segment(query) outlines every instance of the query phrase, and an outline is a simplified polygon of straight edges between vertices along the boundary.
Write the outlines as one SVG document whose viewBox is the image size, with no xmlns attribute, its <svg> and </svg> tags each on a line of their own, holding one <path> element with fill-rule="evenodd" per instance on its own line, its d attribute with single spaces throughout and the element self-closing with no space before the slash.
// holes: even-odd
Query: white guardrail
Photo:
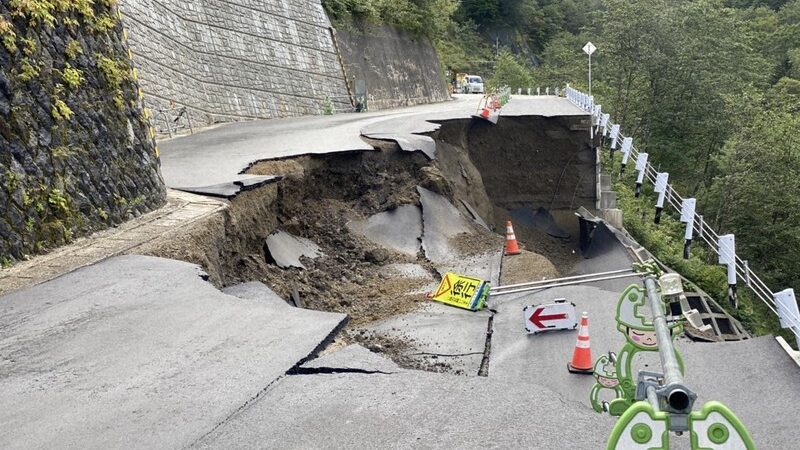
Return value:
<svg viewBox="0 0 800 450">
<path fill-rule="evenodd" d="M 730 234 L 721 236 L 704 221 L 702 215 L 696 214 L 695 209 L 696 200 L 692 198 L 683 198 L 667 181 L 670 174 L 658 172 L 649 162 L 647 153 L 639 152 L 633 145 L 633 138 L 622 135 L 619 124 L 613 124 L 609 114 L 603 114 L 601 105 L 594 105 L 594 98 L 567 86 L 565 90 L 565 97 L 578 107 L 592 114 L 593 118 L 593 125 L 603 137 L 610 137 L 612 152 L 621 142 L 622 164 L 623 170 L 631 156 L 636 163 L 638 190 L 645 178 L 654 185 L 659 195 L 656 206 L 658 214 L 666 201 L 677 212 L 681 215 L 681 222 L 686 223 L 686 246 L 685 251 L 688 256 L 688 248 L 695 234 L 703 241 L 719 256 L 719 263 L 728 266 L 729 295 L 736 305 L 736 289 L 737 277 L 744 280 L 745 284 L 778 318 L 782 327 L 790 329 L 795 335 L 800 347 L 800 314 L 793 289 L 786 289 L 777 293 L 772 291 L 749 266 L 748 262 L 735 254 L 734 236 Z"/>
</svg>

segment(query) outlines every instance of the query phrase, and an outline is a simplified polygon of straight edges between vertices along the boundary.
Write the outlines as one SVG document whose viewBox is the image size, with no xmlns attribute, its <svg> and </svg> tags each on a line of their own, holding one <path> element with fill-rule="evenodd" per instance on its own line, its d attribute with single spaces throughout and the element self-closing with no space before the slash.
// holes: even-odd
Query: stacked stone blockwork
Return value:
<svg viewBox="0 0 800 450">
<path fill-rule="evenodd" d="M 122 0 L 120 4 L 148 108 L 154 109 L 155 121 L 162 116 L 158 110 L 169 110 L 172 118 L 178 108 L 188 107 L 195 125 L 247 119 L 282 117 L 324 113 L 351 109 L 347 87 L 331 33 L 330 23 L 318 0 L 232 0 L 199 2 L 191 0 Z"/>
<path fill-rule="evenodd" d="M 5 264 L 68 242 L 76 236 L 119 223 L 164 204 L 165 188 L 159 172 L 155 146 L 142 107 L 114 0 L 56 0 L 51 2 L 0 1 L 0 263 Z"/>
</svg>

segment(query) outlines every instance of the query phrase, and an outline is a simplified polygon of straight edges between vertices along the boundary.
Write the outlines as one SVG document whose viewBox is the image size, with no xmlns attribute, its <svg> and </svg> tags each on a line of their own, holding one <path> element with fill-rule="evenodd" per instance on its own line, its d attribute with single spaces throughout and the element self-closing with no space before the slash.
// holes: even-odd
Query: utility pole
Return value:
<svg viewBox="0 0 800 450">
<path fill-rule="evenodd" d="M 591 67 L 592 69 L 591 59 L 592 53 L 597 49 L 590 41 L 583 47 L 583 51 L 588 55 L 589 61 L 588 79 L 589 79 L 588 91 L 588 95 L 591 100 L 591 109 L 594 110 L 594 103 L 592 97 L 592 82 Z M 593 144 L 594 140 L 594 127 L 590 125 L 590 138 Z M 597 156 L 599 162 L 599 152 Z"/>
<path fill-rule="evenodd" d="M 592 55 L 596 49 L 596 47 L 590 41 L 583 47 L 583 51 L 588 55 L 588 94 L 591 98 L 592 94 L 592 66 L 591 59 Z"/>
</svg>

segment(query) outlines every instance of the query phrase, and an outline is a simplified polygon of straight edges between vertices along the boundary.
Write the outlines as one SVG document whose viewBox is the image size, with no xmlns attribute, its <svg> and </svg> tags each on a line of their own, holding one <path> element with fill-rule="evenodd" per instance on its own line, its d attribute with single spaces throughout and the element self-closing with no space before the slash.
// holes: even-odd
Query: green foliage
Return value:
<svg viewBox="0 0 800 450">
<path fill-rule="evenodd" d="M 122 88 L 123 84 L 131 80 L 129 61 L 125 60 L 117 61 L 100 54 L 96 54 L 97 66 L 100 70 L 113 93 L 113 98 L 115 105 L 118 109 L 122 110 L 124 106 L 124 101 Z"/>
<path fill-rule="evenodd" d="M 68 120 L 73 116 L 73 111 L 69 107 L 64 101 L 56 96 L 53 96 L 53 104 L 51 108 L 51 114 L 53 118 L 59 121 L 64 120 Z"/>
<path fill-rule="evenodd" d="M 105 33 L 111 30 L 116 26 L 117 22 L 116 18 L 109 14 L 103 14 L 97 18 L 94 24 L 94 30 L 101 33 Z"/>
<path fill-rule="evenodd" d="M 330 98 L 326 96 L 323 105 L 323 114 L 326 115 L 331 115 L 334 113 L 334 109 L 333 104 Z"/>
<path fill-rule="evenodd" d="M 57 23 L 57 17 L 61 17 L 65 25 L 74 26 L 78 23 L 75 17 L 69 15 L 76 15 L 81 18 L 89 25 L 95 25 L 95 4 L 93 0 L 9 0 L 9 4 L 12 14 L 17 17 L 21 17 L 27 19 L 28 23 L 32 28 L 41 25 L 52 27 Z M 110 8 L 109 1 L 102 2 L 106 9 Z"/>
<path fill-rule="evenodd" d="M 97 65 L 110 87 L 117 89 L 126 81 L 130 79 L 129 65 L 127 61 L 117 61 L 101 54 L 96 54 L 97 61 Z"/>
<path fill-rule="evenodd" d="M 690 259 L 683 259 L 683 234 L 684 226 L 676 218 L 665 212 L 659 225 L 653 223 L 655 196 L 651 189 L 645 188 L 641 198 L 634 198 L 632 186 L 635 182 L 630 170 L 628 176 L 616 181 L 614 187 L 617 194 L 618 206 L 622 209 L 625 228 L 637 241 L 651 252 L 664 264 L 677 271 L 702 289 L 724 307 L 728 306 L 727 295 L 727 279 L 726 270 L 723 266 L 717 265 L 716 254 L 698 242 L 693 244 Z M 783 334 L 787 339 L 791 339 L 790 333 L 786 333 L 781 330 L 777 319 L 763 303 L 743 287 L 738 291 L 739 309 L 726 308 L 735 317 L 752 333 L 757 335 L 772 334 Z M 611 168 L 606 162 L 605 167 Z"/>
<path fill-rule="evenodd" d="M 454 73 L 483 73 L 493 61 L 493 51 L 478 32 L 474 23 L 469 22 L 464 24 L 453 21 L 449 23 L 443 35 L 434 40 L 435 46 L 442 66 L 449 69 Z"/>
<path fill-rule="evenodd" d="M 525 89 L 532 86 L 533 82 L 529 69 L 519 62 L 515 56 L 507 49 L 503 49 L 496 60 L 493 75 L 487 82 L 489 89 L 493 90 L 502 87 L 510 87 L 513 93 L 519 88 Z"/>
<path fill-rule="evenodd" d="M 59 146 L 52 148 L 51 153 L 53 157 L 58 159 L 63 160 L 74 154 L 75 152 L 73 149 L 67 146 Z"/>
<path fill-rule="evenodd" d="M 766 271 L 765 281 L 769 284 L 791 287 L 800 291 L 800 261 L 796 252 L 800 247 L 800 210 L 796 207 L 800 193 L 800 136 L 797 131 L 800 127 L 800 93 L 796 90 L 792 96 L 792 86 L 799 87 L 800 82 L 788 80 L 775 88 L 780 93 L 757 100 L 742 113 L 733 136 L 729 139 L 720 155 L 715 158 L 718 173 L 705 199 L 708 206 L 716 212 L 715 223 L 724 230 L 735 230 L 737 237 L 737 250 L 745 255 L 761 269 Z"/>
<path fill-rule="evenodd" d="M 73 68 L 68 62 L 65 67 L 62 71 L 62 79 L 67 87 L 73 90 L 77 89 L 83 81 L 83 73 L 80 69 Z"/>
<path fill-rule="evenodd" d="M 69 215 L 71 211 L 70 203 L 66 196 L 64 192 L 59 189 L 52 189 L 48 195 L 48 202 L 49 206 L 53 209 L 55 213 L 65 216 Z"/>
<path fill-rule="evenodd" d="M 54 17 L 55 6 L 52 0 L 9 0 L 9 4 L 13 15 L 26 18 L 31 26 L 36 26 L 40 24 L 51 26 L 55 25 L 55 15 Z"/>
<path fill-rule="evenodd" d="M 31 38 L 23 38 L 19 41 L 23 44 L 23 54 L 26 56 L 33 56 L 36 52 L 37 48 L 37 44 L 35 39 Z"/>
<path fill-rule="evenodd" d="M 323 0 L 322 4 L 329 16 L 338 26 L 348 28 L 352 19 L 359 24 L 382 23 L 391 24 L 415 34 L 434 39 L 442 35 L 451 24 L 451 18 L 457 7 L 457 0 Z"/>
<path fill-rule="evenodd" d="M 11 22 L 0 16 L 0 39 L 6 49 L 10 53 L 16 53 L 17 49 L 16 40 L 16 34 L 13 26 Z"/>
<path fill-rule="evenodd" d="M 83 53 L 83 50 L 79 41 L 75 40 L 76 39 L 71 39 L 66 46 L 65 50 L 65 54 L 67 58 L 71 60 L 75 59 L 78 55 Z"/>
<path fill-rule="evenodd" d="M 27 82 L 39 76 L 40 70 L 39 66 L 36 64 L 31 62 L 28 58 L 24 58 L 20 64 L 20 70 L 16 77 L 22 82 Z"/>
</svg>

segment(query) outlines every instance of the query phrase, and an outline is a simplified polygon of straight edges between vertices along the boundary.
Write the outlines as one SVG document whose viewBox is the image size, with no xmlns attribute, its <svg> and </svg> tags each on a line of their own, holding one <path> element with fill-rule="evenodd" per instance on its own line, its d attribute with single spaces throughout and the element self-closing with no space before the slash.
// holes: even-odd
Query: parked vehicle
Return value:
<svg viewBox="0 0 800 450">
<path fill-rule="evenodd" d="M 484 94 L 484 84 L 482 78 L 479 76 L 462 73 L 456 74 L 454 92 L 465 93 L 475 93 Z"/>
<path fill-rule="evenodd" d="M 465 80 L 464 93 L 473 93 L 484 94 L 484 84 L 482 79 L 480 76 L 468 75 Z"/>
</svg>

